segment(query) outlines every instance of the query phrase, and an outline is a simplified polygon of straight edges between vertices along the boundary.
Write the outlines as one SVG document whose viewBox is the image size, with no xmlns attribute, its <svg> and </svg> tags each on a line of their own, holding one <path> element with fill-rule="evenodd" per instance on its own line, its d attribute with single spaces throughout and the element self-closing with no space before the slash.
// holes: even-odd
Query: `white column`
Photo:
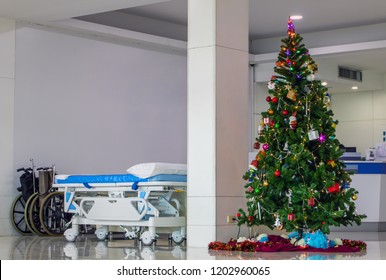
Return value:
<svg viewBox="0 0 386 280">
<path fill-rule="evenodd" d="M 10 211 L 13 200 L 17 192 L 13 180 L 15 173 L 13 163 L 13 123 L 14 108 L 15 54 L 15 21 L 0 18 L 0 132 L 0 218 L 0 236 L 15 234 L 10 222 Z"/>
<path fill-rule="evenodd" d="M 234 236 L 235 226 L 230 227 L 226 223 L 226 216 L 235 214 L 239 207 L 244 207 L 245 203 L 242 177 L 248 165 L 248 88 L 248 16 L 249 0 L 189 0 L 188 9 L 188 163 L 188 197 L 187 201 L 188 209 L 187 213 L 188 217 L 187 238 L 188 246 L 195 247 L 206 247 L 209 242 Z"/>
</svg>

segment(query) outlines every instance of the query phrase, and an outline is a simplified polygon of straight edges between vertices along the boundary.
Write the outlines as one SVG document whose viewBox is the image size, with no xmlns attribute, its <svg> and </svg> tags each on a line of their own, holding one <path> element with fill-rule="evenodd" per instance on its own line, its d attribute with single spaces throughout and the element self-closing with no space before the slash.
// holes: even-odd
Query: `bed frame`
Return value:
<svg viewBox="0 0 386 280">
<path fill-rule="evenodd" d="M 125 237 L 131 239 L 137 238 L 145 245 L 150 245 L 157 239 L 159 230 L 170 232 L 172 240 L 178 245 L 186 239 L 186 218 L 181 215 L 182 204 L 180 200 L 185 200 L 186 186 L 187 188 L 186 177 L 182 180 L 178 175 L 178 181 L 163 181 L 161 175 L 144 181 L 133 180 L 126 182 L 120 180 L 94 180 L 86 179 L 76 180 L 60 180 L 62 175 L 56 175 L 52 189 L 64 193 L 64 212 L 74 214 L 64 233 L 65 238 L 69 241 L 75 241 L 80 234 L 79 225 L 97 225 L 95 233 L 98 239 L 105 240 L 109 231 L 109 226 L 119 226 L 124 232 Z M 175 177 L 163 176 L 169 179 Z M 94 175 L 100 177 L 106 175 Z"/>
</svg>

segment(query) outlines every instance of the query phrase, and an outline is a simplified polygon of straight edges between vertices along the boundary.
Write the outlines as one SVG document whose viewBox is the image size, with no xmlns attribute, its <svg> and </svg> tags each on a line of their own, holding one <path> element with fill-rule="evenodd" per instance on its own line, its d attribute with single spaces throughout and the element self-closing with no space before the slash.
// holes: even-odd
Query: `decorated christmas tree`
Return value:
<svg viewBox="0 0 386 280">
<path fill-rule="evenodd" d="M 358 193 L 354 188 L 350 186 L 351 181 L 350 174 L 345 171 L 345 165 L 340 159 L 343 152 L 340 148 L 340 143 L 335 134 L 338 121 L 333 119 L 333 112 L 329 107 L 330 99 L 327 89 L 315 76 L 318 70 L 317 65 L 302 42 L 303 38 L 295 32 L 294 24 L 289 19 L 288 24 L 288 36 L 282 40 L 282 44 L 274 70 L 275 74 L 268 83 L 268 96 L 266 100 L 269 105 L 268 111 L 262 112 L 262 120 L 259 126 L 257 141 L 260 148 L 255 160 L 252 161 L 249 170 L 244 174 L 247 205 L 246 210 L 240 209 L 237 214 L 239 226 L 245 224 L 249 227 L 265 225 L 272 229 L 283 229 L 289 232 L 295 231 L 301 233 L 319 231 L 325 234 L 330 233 L 330 226 L 360 224 L 365 215 L 359 215 L 356 211 L 355 203 Z"/>
</svg>

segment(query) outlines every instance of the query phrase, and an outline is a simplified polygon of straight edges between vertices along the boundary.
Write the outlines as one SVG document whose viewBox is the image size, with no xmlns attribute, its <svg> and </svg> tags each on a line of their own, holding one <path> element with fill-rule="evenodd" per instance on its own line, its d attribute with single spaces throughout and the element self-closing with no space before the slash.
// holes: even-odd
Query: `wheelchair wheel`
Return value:
<svg viewBox="0 0 386 280">
<path fill-rule="evenodd" d="M 62 236 L 67 227 L 67 223 L 71 220 L 73 214 L 67 213 L 64 212 L 64 196 L 63 192 L 53 192 L 48 194 L 43 201 L 41 206 L 39 215 L 42 226 L 47 233 L 52 236 Z"/>
<path fill-rule="evenodd" d="M 11 216 L 11 220 L 12 224 L 16 231 L 23 235 L 28 235 L 32 234 L 31 230 L 28 227 L 26 223 L 26 217 L 24 216 L 25 204 L 26 204 L 22 195 L 23 194 L 19 194 L 15 199 L 11 207 L 11 213 L 10 211 Z"/>
<path fill-rule="evenodd" d="M 36 233 L 32 226 L 31 225 L 29 218 L 30 214 L 31 206 L 30 208 L 32 200 L 39 194 L 37 193 L 33 193 L 28 199 L 25 205 L 24 214 L 26 224 L 28 228 L 32 233 Z"/>
<path fill-rule="evenodd" d="M 34 232 L 38 234 L 39 235 L 46 235 L 47 233 L 44 228 L 43 228 L 39 218 L 40 202 L 39 195 L 36 195 L 30 203 L 29 208 L 29 215 L 28 217 L 29 223 Z"/>
</svg>

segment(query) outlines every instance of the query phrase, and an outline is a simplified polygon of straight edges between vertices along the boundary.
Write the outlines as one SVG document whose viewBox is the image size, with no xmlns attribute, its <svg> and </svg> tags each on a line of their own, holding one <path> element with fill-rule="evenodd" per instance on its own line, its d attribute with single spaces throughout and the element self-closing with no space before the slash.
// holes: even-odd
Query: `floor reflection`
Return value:
<svg viewBox="0 0 386 280">
<path fill-rule="evenodd" d="M 379 235 L 350 235 L 356 240 L 364 240 L 367 244 L 367 251 L 354 253 L 338 253 L 296 252 L 242 252 L 220 251 L 209 250 L 206 248 L 187 247 L 185 243 L 180 245 L 176 245 L 166 238 L 157 240 L 157 242 L 151 246 L 143 246 L 140 242 L 133 240 L 125 240 L 117 239 L 102 241 L 98 240 L 94 234 L 87 235 L 83 234 L 74 242 L 69 242 L 63 237 L 36 236 L 6 237 L 0 237 L 0 258 L 4 260 L 8 259 L 13 260 L 343 260 L 386 260 L 386 247 L 385 234 Z"/>
<path fill-rule="evenodd" d="M 65 238 L 59 237 L 25 236 L 15 239 L 10 252 L 9 259 L 18 260 L 65 260 L 94 259 L 116 259 L 139 260 L 173 259 L 182 260 L 186 260 L 186 251 L 184 246 L 178 245 L 172 245 L 171 242 L 158 242 L 151 246 L 143 246 L 138 242 L 131 240 L 100 241 L 93 236 L 83 236 L 75 242 L 68 242 Z"/>
<path fill-rule="evenodd" d="M 367 252 L 345 253 L 329 253 L 307 252 L 257 252 L 259 253 L 251 252 L 240 252 L 230 251 L 232 252 L 224 251 L 214 251 L 212 250 L 208 252 L 212 256 L 216 257 L 217 260 L 225 260 L 230 258 L 234 259 L 247 260 L 330 260 L 355 259 L 362 259 L 366 256 Z"/>
</svg>

